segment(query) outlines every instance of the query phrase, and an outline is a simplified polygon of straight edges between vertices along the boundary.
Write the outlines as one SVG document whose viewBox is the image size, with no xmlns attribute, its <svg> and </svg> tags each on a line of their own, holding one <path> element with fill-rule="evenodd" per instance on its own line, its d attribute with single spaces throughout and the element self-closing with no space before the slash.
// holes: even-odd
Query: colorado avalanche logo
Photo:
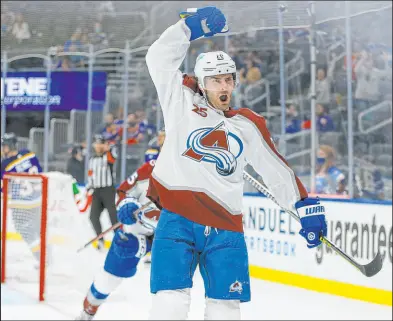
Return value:
<svg viewBox="0 0 393 321">
<path fill-rule="evenodd" d="M 203 161 L 217 164 L 216 165 L 216 169 L 219 174 L 223 176 L 231 175 L 236 170 L 237 164 L 237 159 L 241 154 L 243 150 L 243 145 L 239 137 L 229 132 L 225 126 L 224 122 L 222 122 L 215 127 L 203 128 L 198 129 L 192 132 L 188 138 L 187 143 L 187 150 L 182 154 L 185 156 L 195 161 L 199 162 Z"/>
</svg>

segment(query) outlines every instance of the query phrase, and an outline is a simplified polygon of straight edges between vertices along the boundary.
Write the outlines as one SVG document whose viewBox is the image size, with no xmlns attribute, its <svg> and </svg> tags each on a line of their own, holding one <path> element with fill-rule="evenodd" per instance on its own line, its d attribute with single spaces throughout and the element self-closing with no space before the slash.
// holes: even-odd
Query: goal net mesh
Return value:
<svg viewBox="0 0 393 321">
<path fill-rule="evenodd" d="M 83 297 L 92 279 L 92 269 L 102 266 L 102 255 L 93 248 L 77 253 L 77 249 L 94 236 L 90 227 L 87 214 L 80 213 L 74 198 L 72 184 L 72 176 L 56 172 L 40 175 L 6 175 L 7 182 L 3 188 L 3 193 L 7 193 L 6 204 L 6 211 L 1 213 L 7 217 L 2 220 L 2 234 L 6 235 L 2 250 L 3 269 L 4 279 L 7 285 L 24 292 L 36 298 L 40 295 L 41 299 L 51 302 L 62 301 L 66 298 L 71 296 Z M 44 265 L 39 261 L 44 252 L 46 257 Z M 47 198 L 45 194 L 45 184 L 47 191 Z M 3 225 L 6 221 L 6 230 Z M 45 215 L 45 206 L 47 210 Z"/>
</svg>

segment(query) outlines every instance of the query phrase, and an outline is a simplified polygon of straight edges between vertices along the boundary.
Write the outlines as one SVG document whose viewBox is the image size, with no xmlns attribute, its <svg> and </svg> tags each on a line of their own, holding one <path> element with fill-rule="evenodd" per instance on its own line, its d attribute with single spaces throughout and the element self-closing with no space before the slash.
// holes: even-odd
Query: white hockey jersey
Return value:
<svg viewBox="0 0 393 321">
<path fill-rule="evenodd" d="M 191 32 L 182 19 L 176 25 L 171 26 L 151 45 L 146 56 L 147 65 L 156 89 L 163 112 L 166 134 L 166 139 L 150 179 L 148 197 L 153 200 L 160 206 L 200 224 L 222 229 L 242 232 L 243 169 L 248 162 L 259 173 L 278 202 L 285 208 L 293 209 L 294 202 L 307 196 L 306 190 L 282 157 L 277 151 L 267 129 L 264 118 L 250 110 L 245 108 L 223 112 L 208 106 L 190 77 L 183 75 L 179 69 L 185 57 L 190 44 Z"/>
</svg>

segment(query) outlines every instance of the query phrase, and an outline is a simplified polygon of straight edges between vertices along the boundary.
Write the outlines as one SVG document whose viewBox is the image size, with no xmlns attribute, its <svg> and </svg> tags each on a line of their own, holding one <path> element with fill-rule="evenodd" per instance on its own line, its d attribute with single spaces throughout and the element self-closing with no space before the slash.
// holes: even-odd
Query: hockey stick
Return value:
<svg viewBox="0 0 393 321">
<path fill-rule="evenodd" d="M 123 224 L 119 222 L 104 231 L 93 239 L 77 250 L 77 254 L 78 253 L 94 242 L 100 239 L 109 232 L 118 228 Z M 137 215 L 140 211 L 142 211 L 148 207 L 152 204 L 152 201 L 150 201 L 132 213 L 136 220 L 138 220 Z"/>
<path fill-rule="evenodd" d="M 356 268 L 364 275 L 368 277 L 371 277 L 377 274 L 382 268 L 383 264 L 381 255 L 379 251 L 372 261 L 367 264 L 363 265 L 358 263 L 339 248 L 327 238 L 321 236 L 321 241 L 346 260 L 350 263 Z M 244 179 L 248 181 L 254 187 L 259 191 L 267 196 L 271 200 L 292 217 L 300 223 L 300 218 L 295 213 L 280 206 L 277 201 L 267 188 L 265 187 L 248 173 L 245 171 L 243 171 L 243 175 Z"/>
</svg>

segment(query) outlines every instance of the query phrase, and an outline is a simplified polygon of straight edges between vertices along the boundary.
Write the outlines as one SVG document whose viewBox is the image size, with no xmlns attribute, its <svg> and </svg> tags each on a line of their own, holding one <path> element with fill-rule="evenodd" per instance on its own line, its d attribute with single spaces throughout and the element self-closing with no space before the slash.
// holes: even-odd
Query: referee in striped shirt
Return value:
<svg viewBox="0 0 393 321">
<path fill-rule="evenodd" d="M 102 233 L 102 227 L 100 221 L 100 217 L 103 210 L 107 208 L 112 225 L 117 224 L 117 215 L 115 201 L 116 190 L 114 184 L 114 165 L 117 155 L 116 146 L 111 146 L 101 133 L 94 136 L 93 148 L 95 152 L 89 160 L 88 177 L 87 191 L 91 194 L 92 192 L 92 202 L 90 216 L 90 220 L 97 235 L 97 236 Z M 98 244 L 98 250 L 103 249 L 104 243 L 103 238 Z"/>
</svg>

